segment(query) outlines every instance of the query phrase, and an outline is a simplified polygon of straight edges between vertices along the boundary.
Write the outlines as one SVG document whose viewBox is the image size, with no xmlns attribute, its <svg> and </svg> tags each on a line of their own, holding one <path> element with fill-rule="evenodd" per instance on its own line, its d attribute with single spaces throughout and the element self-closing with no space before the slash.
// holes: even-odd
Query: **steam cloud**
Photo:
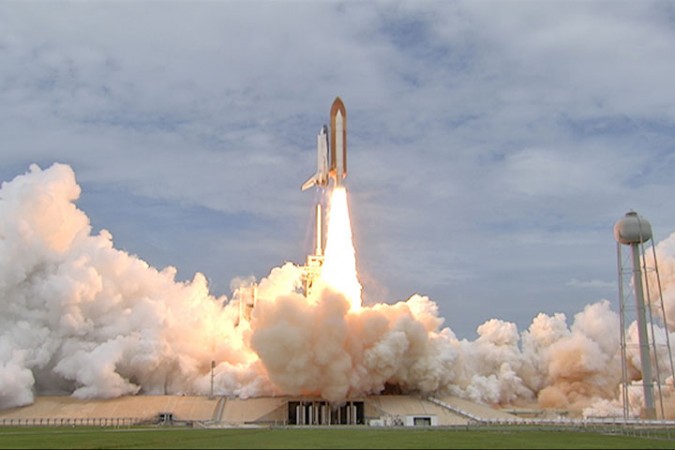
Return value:
<svg viewBox="0 0 675 450">
<path fill-rule="evenodd" d="M 156 269 L 134 256 L 114 248 L 111 234 L 106 229 L 93 236 L 89 218 L 74 205 L 81 192 L 71 167 L 57 163 L 45 171 L 36 166 L 0 187 L 0 409 L 32 403 L 36 394 L 66 393 L 81 398 L 107 398 L 130 394 L 209 394 L 211 382 L 211 360 L 215 361 L 215 394 L 246 398 L 270 394 L 317 395 L 331 401 L 380 392 L 395 385 L 400 391 L 440 395 L 450 394 L 492 405 L 534 405 L 553 408 L 583 408 L 586 415 L 621 415 L 619 384 L 621 379 L 619 317 L 604 299 L 576 314 L 569 328 L 564 314 L 537 314 L 528 329 L 519 333 L 515 324 L 492 318 L 479 327 L 476 341 L 459 340 L 438 315 L 436 303 L 418 294 L 394 304 L 378 304 L 353 311 L 345 297 L 327 288 L 314 300 L 301 295 L 301 269 L 290 263 L 273 269 L 259 284 L 258 301 L 249 321 L 239 321 L 239 300 L 211 296 L 205 277 L 198 273 L 191 282 L 177 282 L 175 268 Z M 671 338 L 675 342 L 675 233 L 656 247 Z M 629 372 L 633 380 L 640 380 L 638 345 L 629 345 Z M 631 389 L 633 407 L 640 408 L 641 390 Z M 635 323 L 627 329 L 630 343 L 638 342 Z M 666 382 L 664 396 L 673 399 L 673 378 Z M 670 366 L 660 365 L 666 377 Z M 673 406 L 666 416 L 674 417 Z"/>
</svg>

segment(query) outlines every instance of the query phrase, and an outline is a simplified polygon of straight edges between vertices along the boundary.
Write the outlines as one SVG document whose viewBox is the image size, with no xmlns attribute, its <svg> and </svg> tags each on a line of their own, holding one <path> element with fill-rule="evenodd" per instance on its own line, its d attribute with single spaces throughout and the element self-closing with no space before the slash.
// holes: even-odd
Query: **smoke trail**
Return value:
<svg viewBox="0 0 675 450">
<path fill-rule="evenodd" d="M 302 269 L 291 263 L 273 269 L 258 283 L 258 300 L 249 321 L 239 319 L 239 299 L 211 296 L 205 277 L 198 272 L 190 282 L 177 282 L 175 268 L 155 269 L 137 257 L 114 248 L 112 236 L 105 230 L 93 235 L 88 217 L 74 205 L 80 193 L 72 168 L 57 163 L 44 171 L 36 166 L 0 187 L 0 409 L 31 403 L 35 394 L 68 394 L 83 398 L 106 398 L 129 394 L 209 394 L 211 361 L 215 362 L 215 394 L 243 397 L 278 394 L 317 395 L 329 400 L 379 393 L 393 385 L 404 392 L 441 395 L 450 394 L 492 405 L 536 405 L 554 408 L 573 407 L 593 416 L 619 409 L 619 322 L 607 299 L 590 305 L 576 315 L 570 328 L 563 314 L 537 315 L 527 330 L 519 332 L 514 324 L 491 318 L 479 327 L 476 341 L 459 340 L 444 323 L 433 300 L 416 294 L 404 301 L 353 308 L 353 297 L 326 284 L 310 300 L 300 293 Z M 665 295 L 674 296 L 675 256 L 664 248 L 661 263 Z M 639 354 L 631 352 L 630 373 L 634 380 L 640 380 Z M 630 343 L 638 341 L 633 325 L 629 330 Z M 665 392 L 672 404 L 672 378 Z M 636 391 L 632 401 L 638 409 L 641 395 Z"/>
</svg>

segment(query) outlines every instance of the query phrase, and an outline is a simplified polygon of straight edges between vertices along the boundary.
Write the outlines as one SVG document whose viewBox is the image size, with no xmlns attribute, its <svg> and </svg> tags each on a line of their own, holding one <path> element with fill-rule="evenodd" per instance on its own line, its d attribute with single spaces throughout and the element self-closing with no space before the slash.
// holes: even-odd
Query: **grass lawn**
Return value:
<svg viewBox="0 0 675 450">
<path fill-rule="evenodd" d="M 328 429 L 312 428 L 248 428 L 207 430 L 184 428 L 104 428 L 82 427 L 75 428 L 55 427 L 0 427 L 0 448 L 68 448 L 72 449 L 95 448 L 235 448 L 416 448 L 424 449 L 441 448 L 471 448 L 482 449 L 531 448 L 544 449 L 548 448 L 591 449 L 596 448 L 675 449 L 675 432 L 670 433 L 671 440 L 611 435 L 589 432 L 531 430 L 483 430 L 415 429 L 332 428 Z"/>
</svg>

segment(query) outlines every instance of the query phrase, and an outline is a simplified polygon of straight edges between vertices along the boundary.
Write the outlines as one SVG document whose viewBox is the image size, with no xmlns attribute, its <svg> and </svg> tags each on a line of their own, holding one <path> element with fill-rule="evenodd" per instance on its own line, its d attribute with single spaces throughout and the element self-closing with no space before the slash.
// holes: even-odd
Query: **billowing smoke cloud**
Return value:
<svg viewBox="0 0 675 450">
<path fill-rule="evenodd" d="M 106 230 L 92 236 L 89 220 L 73 203 L 81 193 L 69 166 L 55 165 L 44 171 L 33 165 L 29 173 L 3 185 L 0 194 L 0 385 L 0 406 L 21 405 L 32 401 L 33 392 L 71 392 L 78 397 L 112 397 L 127 394 L 189 391 L 208 370 L 212 358 L 229 367 L 230 377 L 241 376 L 236 369 L 243 364 L 248 368 L 250 360 L 239 331 L 234 326 L 237 310 L 223 306 L 224 299 L 216 299 L 209 295 L 205 277 L 198 273 L 190 283 L 175 282 L 176 269 L 170 267 L 159 272 L 138 258 L 113 248 L 112 237 Z M 245 377 L 236 385 L 245 390 L 248 381 Z"/>
<path fill-rule="evenodd" d="M 107 398 L 130 394 L 209 394 L 212 360 L 215 365 L 214 393 L 245 398 L 271 394 L 316 395 L 332 401 L 395 389 L 404 392 L 440 395 L 450 394 L 492 405 L 535 405 L 553 408 L 584 408 L 587 415 L 621 414 L 619 383 L 621 378 L 619 318 L 606 299 L 586 307 L 568 328 L 564 314 L 537 315 L 528 329 L 520 333 L 514 324 L 493 318 L 479 327 L 476 341 L 459 340 L 449 328 L 443 328 L 435 302 L 418 294 L 405 301 L 353 309 L 343 295 L 326 288 L 307 299 L 301 292 L 301 268 L 291 263 L 273 269 L 258 285 L 258 300 L 249 320 L 240 320 L 239 299 L 216 298 L 210 294 L 205 277 L 197 273 L 191 282 L 176 282 L 174 267 L 157 270 L 137 257 L 114 248 L 111 234 L 104 230 L 94 236 L 87 216 L 75 206 L 80 190 L 71 167 L 57 163 L 45 171 L 36 166 L 0 187 L 0 409 L 32 403 L 35 393 L 66 393 L 82 398 Z M 675 251 L 675 236 L 658 246 L 667 313 L 672 316 L 675 296 Z M 633 380 L 640 380 L 638 345 L 631 345 L 629 371 Z M 640 390 L 630 390 L 636 411 L 641 401 Z M 627 330 L 630 343 L 638 342 L 634 324 Z M 671 398 L 673 390 L 671 378 L 663 393 Z M 661 368 L 667 375 L 669 367 L 663 363 Z"/>
</svg>

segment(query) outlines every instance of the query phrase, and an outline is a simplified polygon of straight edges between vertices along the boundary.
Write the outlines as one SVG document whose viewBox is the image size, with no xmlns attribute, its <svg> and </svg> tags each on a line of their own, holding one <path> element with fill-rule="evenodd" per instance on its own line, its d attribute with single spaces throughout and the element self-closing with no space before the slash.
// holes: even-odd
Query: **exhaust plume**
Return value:
<svg viewBox="0 0 675 450">
<path fill-rule="evenodd" d="M 351 224 L 348 207 L 346 189 L 342 187 L 336 187 L 332 192 L 328 220 L 328 232 L 325 251 L 325 258 L 319 280 L 319 286 L 329 287 L 344 294 L 350 305 L 350 311 L 358 311 L 361 307 L 361 293 L 362 287 L 357 277 L 355 253 L 352 237 Z"/>
</svg>

